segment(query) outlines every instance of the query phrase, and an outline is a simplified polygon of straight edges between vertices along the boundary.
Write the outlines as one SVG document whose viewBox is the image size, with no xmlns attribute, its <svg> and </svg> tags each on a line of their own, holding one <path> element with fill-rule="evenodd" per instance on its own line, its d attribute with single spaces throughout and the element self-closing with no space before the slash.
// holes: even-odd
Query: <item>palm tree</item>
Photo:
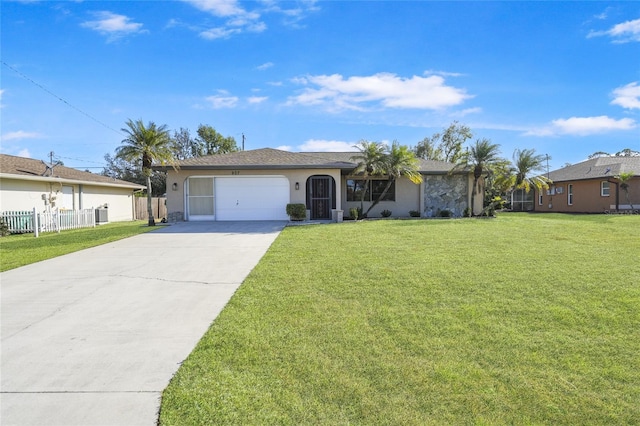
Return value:
<svg viewBox="0 0 640 426">
<path fill-rule="evenodd" d="M 500 163 L 502 159 L 499 156 L 499 145 L 491 143 L 489 139 L 484 138 L 476 140 L 476 144 L 468 150 L 454 169 L 461 167 L 472 167 L 474 179 L 471 200 L 471 206 L 472 214 L 475 201 L 475 197 L 478 191 L 478 186 L 480 179 L 486 177 L 490 172 L 493 165 Z"/>
<path fill-rule="evenodd" d="M 379 142 L 370 142 L 362 139 L 357 145 L 353 146 L 360 151 L 360 153 L 351 157 L 351 160 L 357 162 L 357 166 L 353 173 L 357 174 L 361 174 L 363 178 L 361 190 L 361 202 L 360 213 L 364 212 L 364 201 L 366 193 L 367 193 L 371 176 L 382 174 L 385 152 L 385 145 Z"/>
<path fill-rule="evenodd" d="M 634 208 L 631 203 L 629 195 L 629 181 L 634 177 L 634 173 L 632 172 L 624 172 L 615 177 L 618 179 L 620 188 L 624 190 L 627 202 L 630 206 L 630 207 L 633 212 Z"/>
<path fill-rule="evenodd" d="M 534 186 L 538 191 L 548 188 L 551 180 L 542 175 L 531 176 L 533 174 L 544 171 L 545 167 L 546 156 L 541 154 L 536 154 L 535 149 L 526 149 L 522 150 L 516 149 L 513 155 L 513 166 L 515 174 L 513 178 L 514 182 L 514 188 L 519 189 L 524 189 L 527 194 L 530 190 Z"/>
<path fill-rule="evenodd" d="M 383 191 L 373 203 L 369 207 L 364 216 L 366 217 L 369 212 L 382 200 L 395 181 L 403 176 L 409 178 L 413 183 L 418 184 L 422 182 L 422 176 L 419 172 L 419 162 L 414 153 L 406 146 L 401 145 L 395 140 L 390 149 L 384 156 L 381 172 L 388 176 L 388 181 Z"/>
<path fill-rule="evenodd" d="M 152 171 L 151 167 L 155 162 L 164 165 L 168 163 L 175 166 L 175 162 L 172 149 L 171 139 L 168 131 L 166 125 L 158 126 L 153 122 L 149 122 L 146 128 L 141 119 L 134 122 L 130 118 L 126 123 L 126 128 L 120 129 L 127 134 L 126 138 L 122 140 L 122 145 L 116 149 L 116 157 L 129 161 L 142 160 L 142 173 L 146 178 L 147 194 L 148 226 L 155 226 L 155 221 L 152 209 L 152 194 L 151 177 Z"/>
</svg>

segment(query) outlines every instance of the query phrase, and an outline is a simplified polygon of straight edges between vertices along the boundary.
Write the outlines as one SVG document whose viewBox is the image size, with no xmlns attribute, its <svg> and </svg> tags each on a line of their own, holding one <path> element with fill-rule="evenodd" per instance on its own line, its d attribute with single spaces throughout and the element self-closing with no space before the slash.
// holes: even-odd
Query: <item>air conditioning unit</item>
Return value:
<svg viewBox="0 0 640 426">
<path fill-rule="evenodd" d="M 108 209 L 103 208 L 99 208 L 95 210 L 95 215 L 96 223 L 107 223 L 108 221 Z"/>
</svg>

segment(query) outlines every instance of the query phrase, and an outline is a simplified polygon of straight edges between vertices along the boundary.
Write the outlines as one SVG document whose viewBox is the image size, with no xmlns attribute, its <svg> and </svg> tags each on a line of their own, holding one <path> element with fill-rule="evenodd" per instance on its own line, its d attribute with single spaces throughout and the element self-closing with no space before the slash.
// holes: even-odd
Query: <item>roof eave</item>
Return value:
<svg viewBox="0 0 640 426">
<path fill-rule="evenodd" d="M 308 169 L 328 169 L 351 170 L 357 166 L 353 165 L 346 166 L 329 164 L 323 165 L 261 165 L 257 164 L 255 165 L 180 165 L 179 170 L 285 170 Z M 165 166 L 153 166 L 151 169 L 159 171 L 169 171 L 173 168 Z"/>
<path fill-rule="evenodd" d="M 125 188 L 135 190 L 144 189 L 146 186 L 130 183 L 132 184 L 124 184 L 116 182 L 103 182 L 84 180 L 44 176 L 36 176 L 5 173 L 0 173 L 0 178 L 18 180 L 20 180 L 62 183 L 77 184 L 112 187 Z"/>
</svg>

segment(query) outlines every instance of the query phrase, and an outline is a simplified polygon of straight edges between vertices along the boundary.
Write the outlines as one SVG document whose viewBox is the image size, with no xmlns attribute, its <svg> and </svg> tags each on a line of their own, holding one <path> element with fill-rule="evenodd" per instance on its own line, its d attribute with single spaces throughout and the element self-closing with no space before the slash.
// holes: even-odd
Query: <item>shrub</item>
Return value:
<svg viewBox="0 0 640 426">
<path fill-rule="evenodd" d="M 419 211 L 415 210 L 410 210 L 409 213 L 410 217 L 420 217 L 421 215 Z"/>
<path fill-rule="evenodd" d="M 291 220 L 297 221 L 301 221 L 306 219 L 306 208 L 305 204 L 299 203 L 291 203 L 286 205 L 286 213 L 290 216 Z"/>
<path fill-rule="evenodd" d="M 392 213 L 390 210 L 389 210 L 386 209 L 381 212 L 381 216 L 385 218 L 388 217 L 390 217 Z"/>
<path fill-rule="evenodd" d="M 470 207 L 466 207 L 463 212 L 463 216 L 466 217 L 471 217 L 472 215 L 472 211 Z"/>
<path fill-rule="evenodd" d="M 359 209 L 354 207 L 349 209 L 349 213 L 350 217 L 354 220 L 357 220 L 359 217 Z"/>
<path fill-rule="evenodd" d="M 10 234 L 8 226 L 5 222 L 3 218 L 0 218 L 0 236 L 4 237 Z"/>
<path fill-rule="evenodd" d="M 439 214 L 440 217 L 447 218 L 452 217 L 452 215 L 451 211 L 444 209 L 446 210 L 441 210 Z"/>
</svg>

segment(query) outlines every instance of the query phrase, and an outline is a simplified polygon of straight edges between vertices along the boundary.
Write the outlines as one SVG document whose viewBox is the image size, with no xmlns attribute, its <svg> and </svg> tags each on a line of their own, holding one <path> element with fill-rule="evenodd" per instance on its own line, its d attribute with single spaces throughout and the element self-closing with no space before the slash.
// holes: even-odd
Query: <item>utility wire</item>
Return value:
<svg viewBox="0 0 640 426">
<path fill-rule="evenodd" d="M 23 73 L 19 71 L 5 62 L 1 60 L 2 64 L 28 81 L 62 102 L 71 108 L 82 114 L 106 128 L 116 133 L 120 136 L 124 134 L 119 131 L 114 129 L 91 115 L 85 112 L 79 108 L 73 105 L 61 97 L 57 95 L 45 87 L 35 81 Z"/>
</svg>

